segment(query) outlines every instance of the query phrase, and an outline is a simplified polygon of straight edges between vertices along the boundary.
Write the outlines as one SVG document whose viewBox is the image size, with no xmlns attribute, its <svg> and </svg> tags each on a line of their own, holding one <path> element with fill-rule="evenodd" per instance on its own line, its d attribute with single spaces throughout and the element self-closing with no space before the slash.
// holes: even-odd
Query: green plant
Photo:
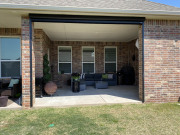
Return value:
<svg viewBox="0 0 180 135">
<path fill-rule="evenodd" d="M 48 55 L 46 53 L 43 58 L 43 77 L 44 83 L 46 83 L 50 81 L 51 79 L 50 68 L 48 59 Z"/>
<path fill-rule="evenodd" d="M 80 74 L 78 73 L 72 73 L 71 77 L 73 77 L 71 78 L 77 81 L 79 81 L 80 77 Z"/>
<path fill-rule="evenodd" d="M 21 95 L 21 93 L 18 93 L 14 96 L 17 98 L 19 98 Z"/>
</svg>

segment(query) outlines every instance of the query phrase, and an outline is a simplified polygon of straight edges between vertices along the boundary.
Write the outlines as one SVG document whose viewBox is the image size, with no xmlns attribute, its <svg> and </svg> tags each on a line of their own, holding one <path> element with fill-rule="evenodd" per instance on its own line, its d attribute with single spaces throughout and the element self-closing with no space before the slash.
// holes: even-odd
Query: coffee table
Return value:
<svg viewBox="0 0 180 135">
<path fill-rule="evenodd" d="M 95 82 L 95 88 L 98 89 L 107 89 L 108 87 L 108 82 L 102 81 L 99 81 Z"/>
</svg>

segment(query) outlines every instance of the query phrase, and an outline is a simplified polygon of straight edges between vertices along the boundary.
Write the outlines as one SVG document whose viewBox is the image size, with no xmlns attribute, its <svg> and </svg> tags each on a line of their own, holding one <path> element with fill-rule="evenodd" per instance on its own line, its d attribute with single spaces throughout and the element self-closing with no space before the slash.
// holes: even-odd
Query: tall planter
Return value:
<svg viewBox="0 0 180 135">
<path fill-rule="evenodd" d="M 71 77 L 72 77 L 73 82 L 72 83 L 72 92 L 79 92 L 80 90 L 80 74 L 78 73 L 72 73 Z"/>
<path fill-rule="evenodd" d="M 77 93 L 75 92 L 80 92 L 80 82 L 78 81 L 73 81 L 72 84 L 72 92 Z"/>
</svg>

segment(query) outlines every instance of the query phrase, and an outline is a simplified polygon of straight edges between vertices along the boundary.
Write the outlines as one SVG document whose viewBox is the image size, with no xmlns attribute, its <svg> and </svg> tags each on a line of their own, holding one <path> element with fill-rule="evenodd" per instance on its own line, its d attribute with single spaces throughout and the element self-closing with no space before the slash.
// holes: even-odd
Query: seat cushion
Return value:
<svg viewBox="0 0 180 135">
<path fill-rule="evenodd" d="M 19 83 L 19 79 L 11 79 L 11 80 L 8 87 L 10 88 L 13 87 L 14 84 L 18 84 Z"/>
</svg>

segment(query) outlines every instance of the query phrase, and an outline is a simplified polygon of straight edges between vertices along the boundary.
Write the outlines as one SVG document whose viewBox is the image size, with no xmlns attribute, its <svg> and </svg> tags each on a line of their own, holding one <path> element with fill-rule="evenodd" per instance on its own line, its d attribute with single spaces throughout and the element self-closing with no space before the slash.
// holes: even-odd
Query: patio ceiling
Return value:
<svg viewBox="0 0 180 135">
<path fill-rule="evenodd" d="M 50 39 L 54 41 L 92 41 L 111 42 L 127 42 L 137 38 L 138 34 L 138 25 L 129 25 L 121 24 L 123 25 L 117 24 L 88 24 L 68 23 L 41 23 L 37 22 L 39 23 L 35 23 L 34 27 L 39 29 L 43 29 Z"/>
</svg>

